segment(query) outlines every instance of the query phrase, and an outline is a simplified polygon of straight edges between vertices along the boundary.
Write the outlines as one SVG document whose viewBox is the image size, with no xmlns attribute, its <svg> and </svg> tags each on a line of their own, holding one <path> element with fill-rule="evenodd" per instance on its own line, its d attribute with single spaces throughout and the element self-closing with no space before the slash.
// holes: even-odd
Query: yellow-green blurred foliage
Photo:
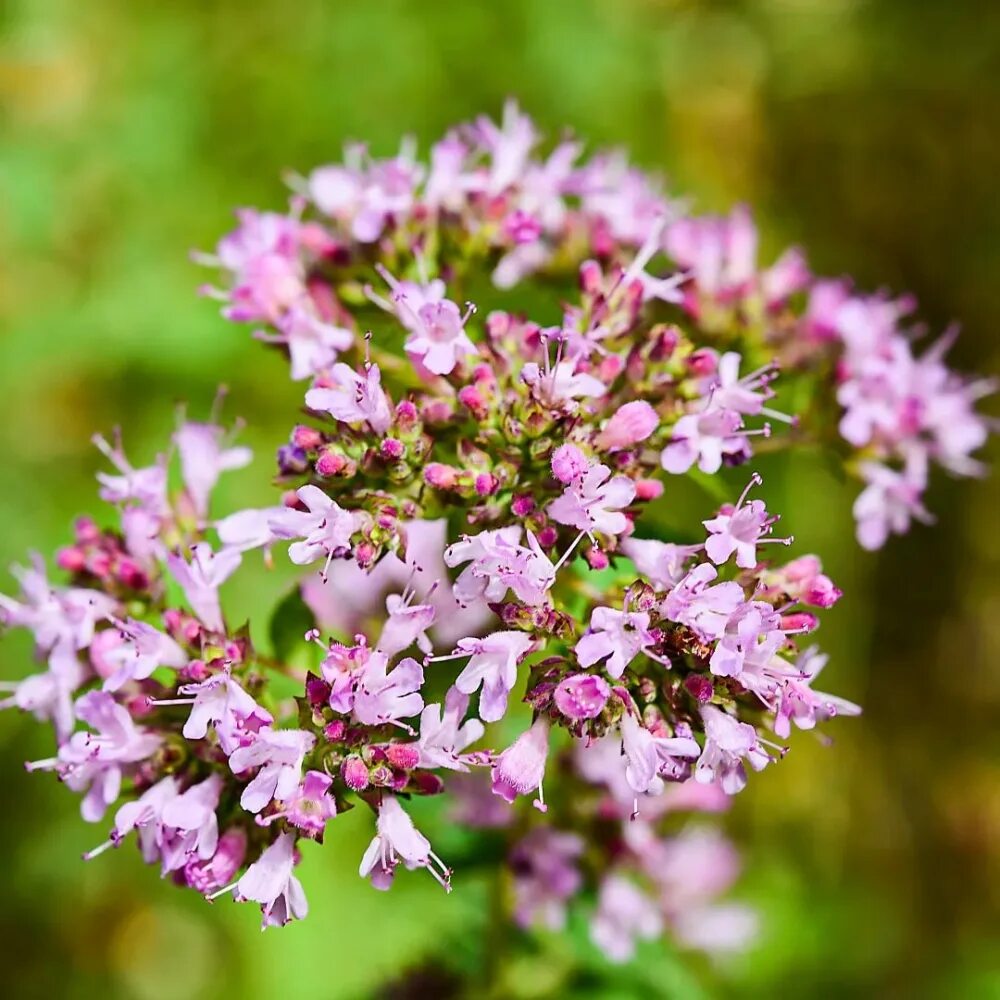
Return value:
<svg viewBox="0 0 1000 1000">
<path fill-rule="evenodd" d="M 186 259 L 189 247 L 211 248 L 237 204 L 283 205 L 282 172 L 336 158 L 345 138 L 364 138 L 384 154 L 408 131 L 425 143 L 454 121 L 491 110 L 512 93 L 550 130 L 569 124 L 594 142 L 624 145 L 708 210 L 746 199 L 757 208 L 768 247 L 804 242 L 817 269 L 917 293 L 933 331 L 961 318 L 965 331 L 953 358 L 968 370 L 1000 371 L 1000 198 L 1000 14 L 986 0 L 749 0 L 727 3 L 657 0 L 167 0 L 5 0 L 0 18 L 0 564 L 65 541 L 72 516 L 94 506 L 92 431 L 125 425 L 129 449 L 148 459 L 164 442 L 181 399 L 203 416 L 220 381 L 231 387 L 230 413 L 245 416 L 258 461 L 220 488 L 224 505 L 266 503 L 271 457 L 300 400 L 283 367 L 194 293 L 204 276 Z M 866 705 L 862 720 L 835 722 L 832 749 L 801 733 L 786 761 L 754 779 L 727 822 L 749 858 L 740 894 L 762 907 L 765 931 L 756 951 L 723 967 L 666 965 L 639 986 L 591 990 L 590 996 L 995 996 L 1000 862 L 1000 768 L 996 757 L 1000 634 L 1000 482 L 936 483 L 929 498 L 941 521 L 869 557 L 851 543 L 850 487 L 806 459 L 766 464 L 766 495 L 798 538 L 797 551 L 817 550 L 847 594 L 819 636 L 832 654 L 824 685 Z M 487 904 L 483 886 L 461 881 L 450 899 L 420 873 L 400 878 L 390 894 L 375 893 L 354 874 L 369 823 L 359 810 L 333 823 L 325 848 L 306 850 L 304 879 L 313 909 L 306 923 L 261 936 L 253 908 L 207 904 L 164 884 L 127 848 L 85 865 L 77 858 L 105 834 L 78 819 L 76 799 L 48 776 L 24 774 L 20 761 L 49 753 L 48 733 L 11 712 L 0 717 L 0 944 L 5 997 L 359 997 L 436 951 L 468 948 Z M 291 575 L 253 575 L 227 595 L 238 612 L 261 619 Z M 508 969 L 494 995 L 542 995 L 558 977 L 549 966 Z M 5 677 L 23 676 L 31 650 L 12 635 L 0 652 Z"/>
</svg>

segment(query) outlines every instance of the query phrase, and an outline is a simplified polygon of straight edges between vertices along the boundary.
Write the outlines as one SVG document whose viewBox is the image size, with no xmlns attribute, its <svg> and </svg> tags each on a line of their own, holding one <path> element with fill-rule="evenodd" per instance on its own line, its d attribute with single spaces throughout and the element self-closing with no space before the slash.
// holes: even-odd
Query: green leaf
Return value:
<svg viewBox="0 0 1000 1000">
<path fill-rule="evenodd" d="M 296 585 L 278 604 L 270 620 L 268 632 L 273 656 L 280 661 L 290 664 L 296 658 L 301 659 L 301 654 L 309 645 L 304 638 L 305 633 L 316 625 L 314 616 L 302 598 L 299 589 Z"/>
</svg>

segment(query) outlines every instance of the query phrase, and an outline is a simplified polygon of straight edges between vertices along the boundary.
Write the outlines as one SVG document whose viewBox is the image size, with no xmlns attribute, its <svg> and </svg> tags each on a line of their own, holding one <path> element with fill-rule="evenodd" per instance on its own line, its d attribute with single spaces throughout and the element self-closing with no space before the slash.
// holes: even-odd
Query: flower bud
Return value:
<svg viewBox="0 0 1000 1000">
<path fill-rule="evenodd" d="M 294 446 L 305 451 L 312 451 L 317 449 L 323 444 L 323 436 L 317 429 L 303 425 L 298 425 L 293 430 L 291 437 L 291 441 Z"/>
<path fill-rule="evenodd" d="M 369 784 L 369 773 L 368 768 L 360 756 L 352 755 L 343 762 L 341 770 L 342 778 L 349 789 L 360 792 L 367 788 Z"/>
<path fill-rule="evenodd" d="M 329 450 L 325 450 L 320 453 L 315 464 L 316 473 L 322 476 L 327 477 L 336 476 L 344 470 L 348 463 L 347 457 L 340 453 Z"/>
<path fill-rule="evenodd" d="M 394 743 L 384 748 L 386 757 L 390 764 L 394 767 L 406 770 L 410 770 L 416 767 L 420 758 L 419 748 L 416 744 Z"/>
<path fill-rule="evenodd" d="M 556 687 L 553 697 L 556 707 L 563 716 L 574 721 L 596 718 L 603 710 L 611 693 L 610 687 L 604 679 L 597 675 L 585 674 L 578 674 L 566 678 Z"/>
<path fill-rule="evenodd" d="M 640 400 L 623 404 L 610 419 L 595 441 L 596 445 L 603 450 L 613 451 L 631 446 L 648 438 L 659 424 L 659 417 L 654 408 L 647 401 Z"/>
<path fill-rule="evenodd" d="M 394 438 L 384 438 L 379 447 L 380 456 L 384 459 L 390 461 L 397 461 L 402 458 L 405 452 L 405 447 L 402 442 Z"/>
<path fill-rule="evenodd" d="M 684 681 L 684 689 L 700 704 L 706 704 L 712 699 L 714 692 L 714 685 L 710 678 L 699 674 L 689 674 Z"/>
<path fill-rule="evenodd" d="M 551 464 L 552 472 L 556 479 L 567 485 L 585 474 L 589 466 L 587 458 L 579 448 L 572 444 L 563 444 L 553 453 Z"/>
<path fill-rule="evenodd" d="M 424 480 L 431 486 L 437 489 L 449 490 L 455 487 L 458 477 L 458 470 L 442 463 L 433 462 L 428 464 L 424 471 Z"/>
</svg>

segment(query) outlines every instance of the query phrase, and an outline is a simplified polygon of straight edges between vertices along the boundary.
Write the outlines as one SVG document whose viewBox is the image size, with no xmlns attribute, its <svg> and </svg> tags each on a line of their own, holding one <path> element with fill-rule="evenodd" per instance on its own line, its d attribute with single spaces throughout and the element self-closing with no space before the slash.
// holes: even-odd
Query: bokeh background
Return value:
<svg viewBox="0 0 1000 1000">
<path fill-rule="evenodd" d="M 335 159 L 345 138 L 366 138 L 383 155 L 408 131 L 426 144 L 454 121 L 492 111 L 511 93 L 551 131 L 567 125 L 599 144 L 622 144 L 707 211 L 745 200 L 756 206 L 768 247 L 803 242 L 817 270 L 917 293 L 931 331 L 963 321 L 954 360 L 969 370 L 1000 373 L 1000 133 L 1000 17 L 994 4 L 959 0 L 752 0 L 706 3 L 660 0 L 430 0 L 426 2 L 285 0 L 3 0 L 0 24 L 0 565 L 64 542 L 73 516 L 94 506 L 92 431 L 125 425 L 129 450 L 148 460 L 168 436 L 180 400 L 203 417 L 220 381 L 230 386 L 229 413 L 245 417 L 258 462 L 223 485 L 225 505 L 266 503 L 271 457 L 299 400 L 281 365 L 194 294 L 204 276 L 186 259 L 189 247 L 211 248 L 237 204 L 282 205 L 281 172 Z M 749 955 L 722 965 L 676 958 L 667 947 L 640 968 L 594 978 L 590 996 L 1000 996 L 997 961 L 1000 900 L 1000 690 L 1000 476 L 983 482 L 935 482 L 930 501 L 941 522 L 866 556 L 851 543 L 850 486 L 807 457 L 770 463 L 766 493 L 806 550 L 819 551 L 847 594 L 819 636 L 833 655 L 825 685 L 866 705 L 862 720 L 834 722 L 832 749 L 803 734 L 784 763 L 755 779 L 726 822 L 748 858 L 738 894 L 762 909 L 763 937 Z M 49 736 L 29 718 L 0 716 L 0 949 L 5 996 L 163 999 L 226 996 L 366 997 L 442 952 L 473 951 L 488 896 L 475 878 L 446 899 L 430 879 L 401 877 L 390 895 L 375 893 L 353 873 L 369 829 L 359 810 L 333 823 L 325 849 L 308 852 L 304 877 L 313 911 L 306 923 L 261 936 L 253 907 L 214 906 L 166 886 L 128 850 L 82 865 L 78 855 L 105 835 L 79 820 L 76 800 L 47 775 L 25 775 L 20 761 L 50 753 Z M 483 978 L 480 996 L 565 995 L 548 961 Z M 266 616 L 287 576 L 254 574 L 228 596 L 240 613 Z M 13 635 L 0 648 L 3 677 L 23 676 L 31 650 Z M 387 995 L 437 995 L 427 987 Z"/>
</svg>

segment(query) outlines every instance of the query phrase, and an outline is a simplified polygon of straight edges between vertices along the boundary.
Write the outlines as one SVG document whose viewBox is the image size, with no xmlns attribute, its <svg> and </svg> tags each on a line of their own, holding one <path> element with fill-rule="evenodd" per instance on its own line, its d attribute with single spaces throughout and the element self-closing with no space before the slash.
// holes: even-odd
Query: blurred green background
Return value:
<svg viewBox="0 0 1000 1000">
<path fill-rule="evenodd" d="M 657 0 L 429 0 L 423 3 L 289 0 L 4 0 L 0 15 L 0 565 L 66 541 L 72 516 L 95 506 L 90 433 L 124 424 L 128 450 L 147 460 L 168 436 L 178 400 L 203 417 L 220 381 L 231 386 L 229 413 L 245 416 L 258 461 L 220 489 L 224 505 L 267 503 L 272 456 L 300 399 L 281 364 L 194 294 L 204 275 L 186 260 L 189 247 L 211 248 L 238 205 L 282 206 L 281 172 L 335 159 L 345 138 L 365 138 L 383 155 L 408 131 L 426 143 L 455 121 L 498 108 L 511 93 L 551 132 L 567 124 L 596 143 L 625 145 L 705 210 L 746 199 L 756 207 L 769 248 L 802 241 L 817 270 L 917 293 L 932 331 L 960 318 L 965 331 L 952 359 L 968 370 L 1000 372 L 1000 197 L 1000 20 L 995 3 L 898 0 L 748 0 L 723 4 Z M 865 704 L 864 718 L 834 723 L 832 749 L 801 733 L 786 761 L 755 779 L 726 822 L 748 857 L 738 894 L 762 908 L 763 938 L 749 955 L 720 966 L 658 955 L 607 980 L 592 996 L 1000 996 L 997 961 L 1000 894 L 1000 782 L 997 663 L 1000 658 L 1000 482 L 935 482 L 930 501 L 941 522 L 868 557 L 850 542 L 853 491 L 807 457 L 769 463 L 765 494 L 798 538 L 798 551 L 817 550 L 847 594 L 819 636 L 832 655 L 824 686 Z M 313 910 L 307 922 L 261 936 L 253 907 L 214 906 L 163 885 L 130 849 L 82 865 L 78 855 L 105 835 L 78 819 L 76 799 L 47 775 L 25 775 L 19 762 L 50 753 L 49 737 L 30 718 L 0 715 L 0 783 L 3 793 L 0 944 L 8 997 L 373 996 L 383 982 L 445 950 L 471 948 L 487 906 L 485 887 L 467 879 L 449 899 L 420 874 L 399 878 L 390 895 L 375 893 L 354 874 L 370 826 L 360 810 L 336 820 L 324 849 L 307 850 L 303 877 Z M 229 596 L 238 613 L 266 615 L 291 573 L 251 574 Z M 13 635 L 0 648 L 3 677 L 22 677 L 31 650 Z M 500 990 L 544 991 L 541 966 L 525 965 Z"/>
</svg>

